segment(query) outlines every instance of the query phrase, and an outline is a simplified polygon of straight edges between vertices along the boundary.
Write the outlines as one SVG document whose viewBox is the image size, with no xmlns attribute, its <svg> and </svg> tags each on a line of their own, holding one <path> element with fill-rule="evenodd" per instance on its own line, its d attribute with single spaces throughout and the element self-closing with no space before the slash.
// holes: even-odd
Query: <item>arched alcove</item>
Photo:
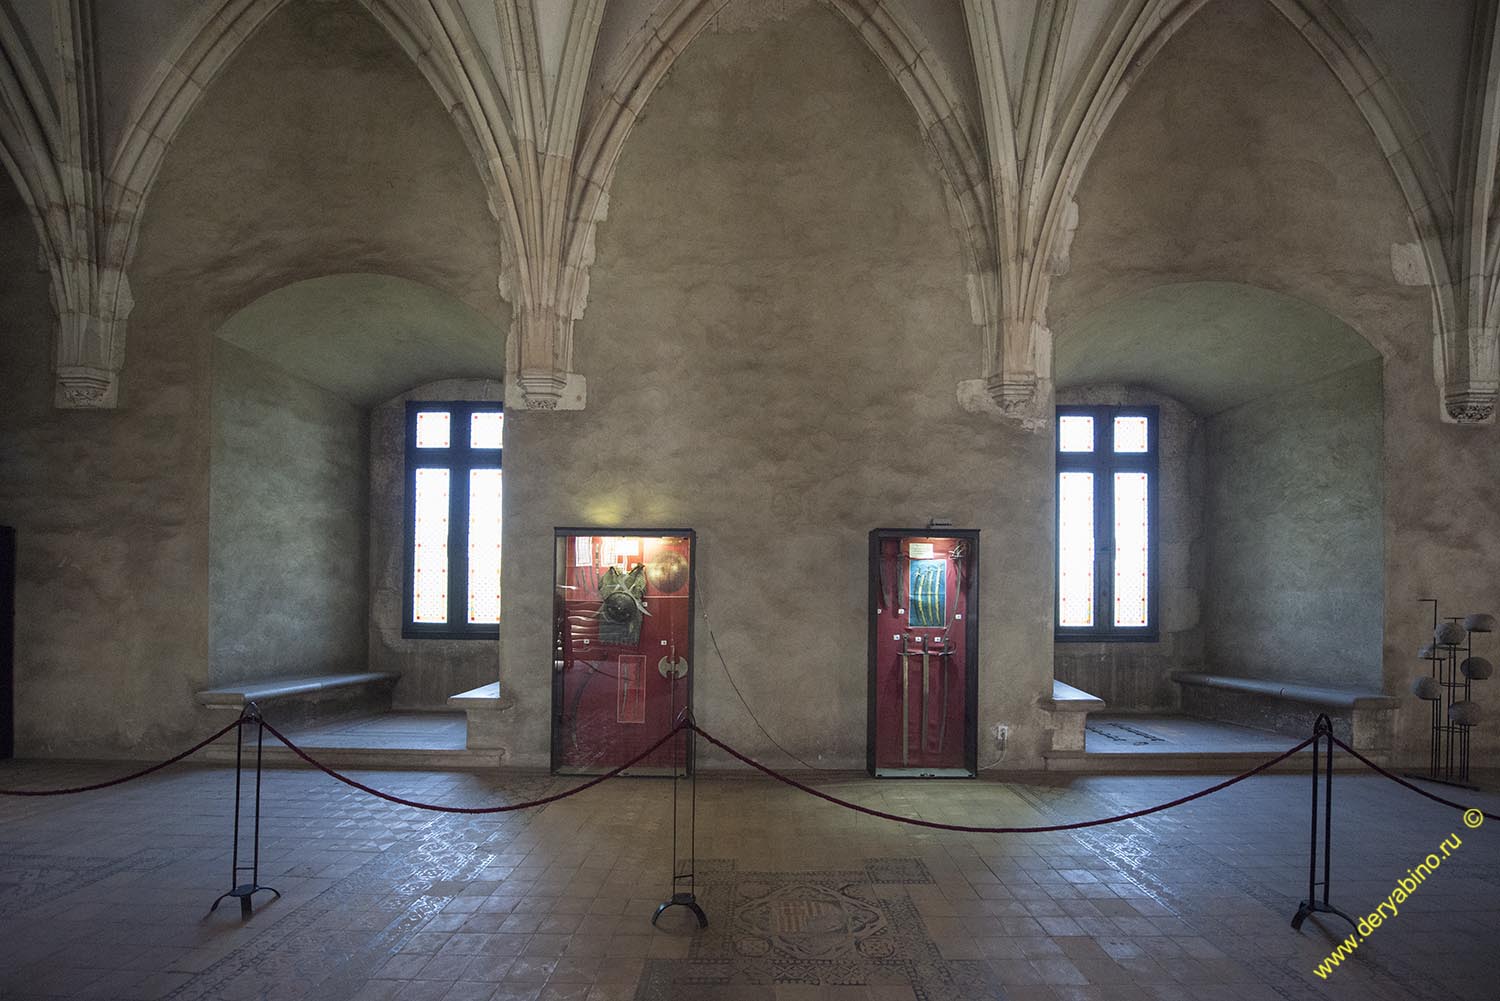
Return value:
<svg viewBox="0 0 1500 1001">
<path fill-rule="evenodd" d="M 1174 404 L 1162 409 L 1161 484 L 1173 503 L 1163 503 L 1157 527 L 1163 625 L 1158 643 L 1057 645 L 1057 677 L 1106 698 L 1112 709 L 1168 709 L 1180 701 L 1168 675 L 1177 670 L 1369 692 L 1381 691 L 1384 584 L 1384 467 L 1381 357 L 1360 335 L 1333 316 L 1300 300 L 1240 283 L 1198 282 L 1160 287 L 1095 310 L 1056 341 L 1058 403 Z"/>
<path fill-rule="evenodd" d="M 371 662 L 370 639 L 388 636 L 391 622 L 372 630 L 371 536 L 380 537 L 382 552 L 399 560 L 399 544 L 389 538 L 392 500 L 398 540 L 403 477 L 399 429 L 394 452 L 383 422 L 371 431 L 376 406 L 414 386 L 445 376 L 500 381 L 504 348 L 487 319 L 451 296 L 410 280 L 375 274 L 348 274 L 305 280 L 266 294 L 235 313 L 213 335 L 209 523 L 210 575 L 210 686 L 295 675 L 363 672 Z M 396 704 L 437 706 L 457 688 L 424 699 L 416 693 L 449 687 L 446 681 L 431 685 L 404 658 L 417 652 L 407 648 L 379 658 L 381 669 L 402 673 Z M 471 648 L 444 650 L 459 660 L 484 659 L 493 676 L 495 652 Z"/>
<path fill-rule="evenodd" d="M 61 590 L 30 605 L 25 658 L 34 691 L 75 712 L 36 717 L 30 745 L 38 751 L 142 753 L 178 746 L 205 723 L 191 694 L 222 674 L 225 655 L 288 665 L 266 642 L 295 621 L 278 613 L 260 621 L 221 619 L 211 598 L 224 566 L 212 529 L 216 449 L 231 426 L 242 443 L 264 432 L 260 446 L 297 438 L 299 414 L 348 415 L 347 449 L 365 448 L 370 403 L 437 376 L 498 374 L 510 309 L 499 298 L 500 240 L 476 167 L 449 114 L 411 60 L 359 3 L 289 3 L 270 17 L 219 72 L 173 139 L 145 203 L 129 278 L 134 296 L 119 409 L 109 413 L 53 413 L 27 383 L 15 474 L 27 487 L 31 510 L 21 512 L 40 544 L 30 551 L 54 569 L 46 586 Z M 301 402 L 257 424 L 246 409 L 231 418 L 213 374 L 238 350 L 251 370 L 266 361 L 257 350 L 293 367 L 263 374 Z M 2 376 L 46 381 L 53 319 L 14 327 L 29 361 Z M 347 352 L 374 366 L 339 394 L 303 377 Z M 308 547 L 333 558 L 352 585 L 368 529 L 346 527 L 340 517 L 327 527 L 350 551 Z M 352 272 L 387 275 L 385 290 L 347 286 L 336 296 L 304 280 Z M 366 641 L 353 627 L 328 626 L 340 641 L 306 640 L 323 660 L 355 659 L 341 651 Z M 340 599 L 338 621 L 353 621 L 368 602 L 368 582 L 360 578 L 355 598 Z M 352 476 L 364 506 L 367 471 L 363 454 L 337 474 Z M 296 563 L 281 580 L 266 566 L 262 587 L 296 591 Z M 325 336 L 287 345 L 277 331 L 300 324 Z M 312 486 L 271 470 L 288 497 Z M 228 331 L 245 345 L 214 336 L 238 311 L 256 302 Z M 458 352 L 440 372 L 425 348 Z M 277 536 L 268 545 L 296 547 L 294 537 Z M 461 326 L 471 334 L 465 342 L 446 336 Z M 291 399 L 269 392 L 266 409 Z M 391 290 L 407 282 L 406 306 Z M 399 384 L 390 369 L 410 368 Z M 306 661 L 303 673 L 327 666 Z"/>
<path fill-rule="evenodd" d="M 1331 670 L 1329 684 L 1341 677 L 1370 679 L 1353 686 L 1368 691 L 1405 692 L 1413 652 L 1431 626 L 1415 598 L 1436 589 L 1488 606 L 1481 584 L 1459 582 L 1443 567 L 1490 556 L 1466 541 L 1494 526 L 1495 508 L 1472 503 L 1495 467 L 1474 448 L 1478 441 L 1446 434 L 1432 410 L 1432 315 L 1430 289 L 1401 284 L 1392 270 L 1392 249 L 1415 239 L 1402 193 L 1360 110 L 1322 60 L 1270 4 L 1208 3 L 1165 47 L 1125 98 L 1078 189 L 1079 219 L 1069 273 L 1055 283 L 1051 316 L 1060 368 L 1070 367 L 1068 340 L 1089 324 L 1120 323 L 1124 332 L 1107 364 L 1127 370 L 1136 355 L 1172 359 L 1171 314 L 1156 297 L 1201 284 L 1252 286 L 1322 315 L 1309 315 L 1301 328 L 1363 343 L 1371 380 L 1359 390 L 1378 425 L 1360 422 L 1365 440 L 1357 446 L 1379 456 L 1378 513 L 1362 505 L 1355 514 L 1370 550 L 1370 519 L 1378 518 L 1379 572 L 1361 571 L 1359 586 L 1381 589 L 1379 616 L 1361 611 L 1361 635 L 1381 629 L 1378 678 L 1366 667 Z M 1200 326 L 1230 345 L 1231 353 L 1206 350 L 1192 365 L 1218 381 L 1222 391 L 1247 395 L 1278 366 L 1299 385 L 1280 401 L 1317 427 L 1317 409 L 1355 390 L 1337 383 L 1365 368 L 1336 370 L 1338 337 L 1241 341 L 1232 326 L 1248 323 L 1256 307 L 1238 296 L 1198 298 L 1195 315 L 1178 311 L 1190 332 Z M 1258 628 L 1268 636 L 1297 627 L 1309 662 L 1349 663 L 1349 635 L 1299 618 L 1308 605 L 1260 606 Z M 1403 705 L 1397 744 L 1413 751 L 1425 739 L 1425 704 Z M 1246 644 L 1259 672 L 1273 655 L 1284 663 L 1297 655 Z M 1275 413 L 1264 395 L 1234 411 L 1241 419 Z M 1232 615 L 1258 606 L 1204 601 L 1205 624 L 1222 609 Z M 1264 468 L 1255 477 L 1274 482 L 1277 468 Z"/>
</svg>

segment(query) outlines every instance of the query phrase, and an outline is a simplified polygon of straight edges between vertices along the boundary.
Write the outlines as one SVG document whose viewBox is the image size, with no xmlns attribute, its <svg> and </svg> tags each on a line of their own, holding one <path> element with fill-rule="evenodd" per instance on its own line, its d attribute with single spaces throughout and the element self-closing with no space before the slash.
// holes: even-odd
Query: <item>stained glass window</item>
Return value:
<svg viewBox="0 0 1500 1001">
<path fill-rule="evenodd" d="M 1058 479 L 1058 524 L 1059 542 L 1058 563 L 1059 623 L 1064 626 L 1091 626 L 1094 622 L 1094 603 L 1095 587 L 1094 478 L 1092 473 L 1082 472 L 1061 473 Z"/>
<path fill-rule="evenodd" d="M 1157 409 L 1149 406 L 1065 405 L 1058 408 L 1057 468 L 1056 639 L 1154 642 L 1158 637 L 1156 618 L 1155 497 L 1158 462 Z"/>
<path fill-rule="evenodd" d="M 1058 418 L 1058 446 L 1060 452 L 1090 452 L 1094 450 L 1094 419 L 1090 416 L 1065 415 Z"/>
<path fill-rule="evenodd" d="M 502 448 L 504 414 L 497 411 L 474 412 L 471 416 L 470 447 L 476 449 L 498 449 Z"/>
<path fill-rule="evenodd" d="M 405 637 L 460 639 L 497 637 L 501 612 L 502 442 L 504 418 L 498 403 L 424 402 L 407 404 L 407 560 L 402 633 Z"/>
<path fill-rule="evenodd" d="M 470 471 L 468 543 L 468 622 L 473 623 L 497 623 L 500 618 L 500 600 L 502 471 L 498 469 L 475 469 Z"/>
<path fill-rule="evenodd" d="M 1149 578 L 1149 529 L 1148 474 L 1144 472 L 1117 472 L 1114 477 L 1114 626 L 1140 629 L 1148 625 Z"/>
<path fill-rule="evenodd" d="M 1139 415 L 1126 415 L 1114 417 L 1114 451 L 1118 453 L 1146 453 L 1149 447 L 1149 421 L 1147 417 Z"/>
<path fill-rule="evenodd" d="M 448 411 L 426 411 L 417 413 L 416 422 L 416 447 L 424 449 L 444 449 L 449 448 L 451 417 Z"/>
<path fill-rule="evenodd" d="M 413 618 L 414 622 L 447 623 L 449 565 L 448 558 L 450 474 L 448 469 L 418 468 L 415 473 L 415 525 L 412 561 L 413 569 Z"/>
</svg>

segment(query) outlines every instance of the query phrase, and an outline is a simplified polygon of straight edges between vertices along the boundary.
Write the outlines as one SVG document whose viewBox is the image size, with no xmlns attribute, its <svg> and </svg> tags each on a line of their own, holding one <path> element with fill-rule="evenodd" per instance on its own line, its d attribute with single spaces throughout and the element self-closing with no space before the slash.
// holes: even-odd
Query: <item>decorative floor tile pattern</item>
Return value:
<svg viewBox="0 0 1500 1001">
<path fill-rule="evenodd" d="M 740 988 L 836 988 L 905 987 L 917 998 L 999 998 L 998 985 L 983 962 L 946 961 L 926 933 L 920 914 L 899 884 L 875 884 L 871 873 L 899 869 L 906 877 L 926 869 L 918 859 L 879 859 L 858 870 L 818 872 L 736 872 L 722 868 L 699 884 L 699 900 L 708 912 L 720 918 L 692 939 L 687 960 L 652 960 L 647 966 L 637 1001 L 651 1001 L 708 995 L 699 992 Z"/>
<path fill-rule="evenodd" d="M 56 799 L 0 799 L 0 999 L 326 1001 L 625 1001 L 967 1001 L 1216 1001 L 1494 998 L 1494 939 L 1500 912 L 1500 828 L 1466 831 L 1457 815 L 1372 776 L 1336 778 L 1334 901 L 1354 913 L 1370 912 L 1399 876 L 1453 832 L 1463 847 L 1325 982 L 1311 973 L 1345 929 L 1310 921 L 1299 935 L 1287 924 L 1306 883 L 1307 776 L 1265 775 L 1201 802 L 1118 825 L 1050 835 L 978 836 L 907 828 L 848 812 L 762 780 L 733 777 L 700 779 L 697 890 L 711 922 L 703 932 L 680 907 L 650 925 L 671 873 L 671 783 L 624 779 L 529 814 L 470 816 L 425 813 L 381 802 L 305 769 L 267 771 L 260 877 L 284 897 L 257 896 L 254 917 L 242 923 L 234 900 L 204 916 L 230 879 L 231 770 L 183 767 L 108 791 Z M 879 782 L 842 775 L 815 775 L 819 787 L 878 808 L 942 821 L 1032 824 L 1096 817 L 1156 803 L 1213 783 L 1215 776 L 1034 776 L 1018 782 Z M 463 805 L 524 800 L 578 783 L 539 775 L 359 771 L 358 778 L 404 796 Z M 70 785 L 128 771 L 120 764 L 0 763 L 0 787 Z M 1500 808 L 1500 796 L 1474 794 L 1476 806 Z"/>
</svg>

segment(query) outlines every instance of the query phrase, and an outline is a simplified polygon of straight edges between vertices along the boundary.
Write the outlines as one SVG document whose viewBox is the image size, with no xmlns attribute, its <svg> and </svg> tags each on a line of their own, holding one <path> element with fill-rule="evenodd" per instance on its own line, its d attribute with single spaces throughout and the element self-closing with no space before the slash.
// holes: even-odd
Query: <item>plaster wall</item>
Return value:
<svg viewBox="0 0 1500 1001">
<path fill-rule="evenodd" d="M 516 763 L 545 763 L 549 746 L 553 526 L 686 527 L 698 530 L 699 610 L 693 663 L 697 718 L 709 729 L 770 763 L 790 764 L 761 734 L 731 690 L 708 637 L 710 627 L 746 700 L 771 734 L 812 765 L 858 767 L 865 752 L 867 535 L 872 528 L 923 525 L 935 515 L 981 530 L 979 725 L 1007 722 L 1013 733 L 1007 763 L 1036 765 L 1046 736 L 1036 698 L 1051 691 L 1050 621 L 1050 438 L 960 411 L 954 385 L 971 375 L 979 338 L 968 314 L 959 241 L 946 212 L 939 176 L 904 98 L 846 22 L 817 5 L 749 32 L 706 33 L 681 57 L 625 146 L 593 268 L 590 309 L 577 326 L 578 367 L 589 377 L 589 406 L 582 412 L 508 413 L 502 683 L 517 699 L 510 745 Z M 981 740 L 980 765 L 995 759 L 994 741 Z"/>
<path fill-rule="evenodd" d="M 1202 662 L 1204 646 L 1203 604 L 1208 550 L 1204 519 L 1207 461 L 1203 420 L 1174 398 L 1134 386 L 1107 385 L 1058 389 L 1058 404 L 1117 405 L 1149 405 L 1158 407 L 1158 510 L 1159 640 L 1154 643 L 1099 643 L 1059 642 L 1054 645 L 1055 678 L 1105 700 L 1109 711 L 1171 711 L 1180 704 L 1178 686 L 1169 679 L 1173 670 L 1194 668 Z"/>
<path fill-rule="evenodd" d="M 245 680 L 365 670 L 367 638 L 367 491 L 368 439 L 363 412 L 338 397 L 216 337 L 212 349 L 212 436 L 210 470 L 210 685 L 222 685 Z"/>
<path fill-rule="evenodd" d="M 1381 690 L 1382 584 L 1382 513 L 1381 366 L 1378 360 L 1353 367 L 1318 381 L 1217 414 L 1208 424 L 1210 569 L 1207 609 L 1207 662 L 1214 672 L 1377 692 Z"/>
<path fill-rule="evenodd" d="M 407 560 L 405 546 L 405 406 L 409 400 L 502 401 L 505 385 L 497 380 L 454 379 L 429 383 L 382 404 L 369 413 L 370 460 L 368 474 L 370 502 L 368 643 L 370 671 L 397 671 L 402 675 L 394 691 L 393 706 L 399 709 L 448 709 L 447 697 L 496 681 L 499 671 L 498 641 L 492 640 L 403 639 L 402 634 L 404 586 Z M 506 433 L 509 438 L 512 417 L 508 414 Z"/>
<path fill-rule="evenodd" d="M 1500 509 L 1493 486 L 1500 481 L 1500 427 L 1454 427 L 1440 422 L 1434 390 L 1430 291 L 1397 285 L 1391 274 L 1390 247 L 1413 239 L 1408 215 L 1393 176 L 1362 116 L 1317 56 L 1268 5 L 1220 2 L 1210 4 L 1167 45 L 1127 97 L 1099 146 L 1077 195 L 1081 213 L 1068 276 L 1054 287 L 1050 319 L 1059 339 L 1095 309 L 1154 287 L 1181 281 L 1239 281 L 1291 295 L 1328 310 L 1364 336 L 1384 356 L 1383 687 L 1404 699 L 1396 730 L 1397 747 L 1411 760 L 1420 760 L 1426 743 L 1427 706 L 1405 694 L 1431 623 L 1419 599 L 1436 594 L 1453 613 L 1500 609 Z M 1500 751 L 1500 728 L 1488 724 L 1473 731 L 1476 755 Z M 1493 688 L 1477 695 L 1494 719 L 1500 696 Z"/>
<path fill-rule="evenodd" d="M 141 337 L 134 343 L 124 370 L 130 393 L 115 412 L 61 411 L 52 407 L 51 345 L 54 320 L 33 230 L 8 181 L 0 181 L 5 195 L 0 260 L 0 499 L 0 522 L 16 526 L 18 539 L 15 689 L 16 756 L 74 756 L 133 753 L 143 748 L 171 748 L 196 730 L 189 699 L 207 664 L 207 380 L 194 388 L 187 373 L 206 370 L 206 344 L 176 343 L 165 337 Z M 177 326 L 161 301 L 185 290 L 162 283 L 140 298 L 134 314 L 146 329 L 173 330 Z"/>
</svg>

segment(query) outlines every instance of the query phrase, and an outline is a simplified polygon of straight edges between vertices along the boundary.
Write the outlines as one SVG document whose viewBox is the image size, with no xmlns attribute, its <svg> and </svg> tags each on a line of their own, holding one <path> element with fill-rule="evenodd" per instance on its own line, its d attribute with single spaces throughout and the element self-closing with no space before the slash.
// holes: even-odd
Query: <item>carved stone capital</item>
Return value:
<svg viewBox="0 0 1500 1001">
<path fill-rule="evenodd" d="M 992 376 L 985 379 L 963 380 L 958 385 L 957 392 L 960 408 L 971 413 L 984 414 L 1018 424 L 1032 431 L 1046 426 L 1048 393 L 1046 382 L 1033 376 L 1024 379 L 1008 380 Z"/>
<path fill-rule="evenodd" d="M 985 382 L 986 392 L 1001 411 L 1009 414 L 1013 414 L 1034 409 L 1037 395 L 1038 383 L 1036 376 L 1028 373 L 1018 373 L 1014 375 L 997 375 L 989 377 Z"/>
<path fill-rule="evenodd" d="M 1446 392 L 1444 402 L 1446 415 L 1454 422 L 1461 425 L 1483 424 L 1493 422 L 1495 415 L 1496 391 L 1492 389 L 1470 389 Z"/>
<path fill-rule="evenodd" d="M 62 409 L 110 409 L 116 407 L 118 396 L 118 373 L 105 369 L 87 366 L 59 366 L 57 373 L 54 401 L 56 407 Z"/>
<path fill-rule="evenodd" d="M 129 282 L 120 268 L 99 267 L 90 262 L 75 262 L 80 273 L 76 282 L 70 287 L 89 297 L 67 302 L 60 309 L 55 342 L 55 380 L 54 405 L 61 409 L 113 409 L 118 403 L 118 387 L 127 319 L 134 305 Z"/>
<path fill-rule="evenodd" d="M 508 409 L 536 411 L 583 410 L 586 405 L 586 380 L 581 374 L 548 370 L 524 370 L 507 384 L 506 405 Z"/>
</svg>

